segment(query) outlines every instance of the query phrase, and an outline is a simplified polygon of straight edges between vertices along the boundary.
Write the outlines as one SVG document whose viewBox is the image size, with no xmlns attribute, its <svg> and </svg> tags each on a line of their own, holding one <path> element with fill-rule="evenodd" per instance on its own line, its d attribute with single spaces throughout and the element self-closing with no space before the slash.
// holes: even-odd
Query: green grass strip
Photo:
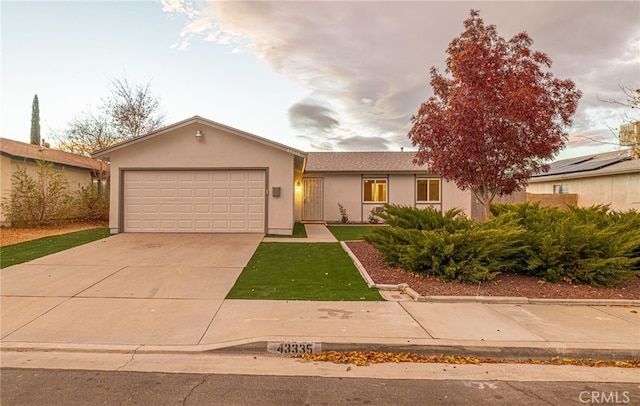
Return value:
<svg viewBox="0 0 640 406">
<path fill-rule="evenodd" d="M 110 230 L 107 228 L 97 228 L 69 233 L 60 235 L 44 237 L 39 239 L 24 242 L 6 246 L 0 248 L 0 268 L 4 268 L 10 266 L 22 263 L 84 244 L 110 236 Z"/>
<path fill-rule="evenodd" d="M 350 258 L 338 243 L 267 243 L 260 245 L 232 288 L 226 299 L 293 300 L 337 301 L 378 301 L 383 300 L 376 289 L 369 289 Z"/>
<path fill-rule="evenodd" d="M 336 225 L 332 226 L 328 226 L 328 228 L 335 237 L 340 241 L 345 241 L 362 240 L 364 235 L 369 233 L 379 226 L 371 226 L 349 225 Z"/>
<path fill-rule="evenodd" d="M 307 237 L 306 230 L 303 223 L 297 222 L 295 223 L 294 224 L 293 231 L 292 235 L 269 234 L 266 235 L 266 237 L 283 238 L 305 238 Z"/>
</svg>

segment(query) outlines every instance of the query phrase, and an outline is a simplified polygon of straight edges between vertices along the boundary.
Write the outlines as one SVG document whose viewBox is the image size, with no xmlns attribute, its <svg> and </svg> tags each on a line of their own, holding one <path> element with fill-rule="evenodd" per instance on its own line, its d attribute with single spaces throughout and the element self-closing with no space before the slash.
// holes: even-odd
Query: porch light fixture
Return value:
<svg viewBox="0 0 640 406">
<path fill-rule="evenodd" d="M 195 134 L 195 137 L 198 139 L 200 139 L 203 135 L 201 131 L 202 130 L 197 130 Z"/>
<path fill-rule="evenodd" d="M 295 187 L 295 191 L 298 192 L 302 191 L 301 190 L 301 186 L 300 182 L 297 182 Z"/>
</svg>

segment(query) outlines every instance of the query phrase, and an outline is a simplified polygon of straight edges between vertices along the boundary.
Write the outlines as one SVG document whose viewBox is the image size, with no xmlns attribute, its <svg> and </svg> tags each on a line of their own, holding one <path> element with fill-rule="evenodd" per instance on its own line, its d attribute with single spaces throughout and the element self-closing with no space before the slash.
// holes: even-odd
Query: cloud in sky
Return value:
<svg viewBox="0 0 640 406">
<path fill-rule="evenodd" d="M 326 132 L 339 125 L 339 121 L 333 118 L 334 112 L 329 108 L 309 102 L 300 102 L 293 105 L 289 109 L 289 117 L 291 125 L 295 128 L 313 130 L 321 132 Z"/>
<path fill-rule="evenodd" d="M 163 10 L 184 15 L 187 20 L 176 47 L 187 50 L 194 41 L 207 41 L 232 47 L 238 51 L 254 55 L 274 71 L 308 90 L 309 96 L 289 108 L 290 123 L 318 149 L 352 149 L 368 150 L 408 146 L 407 132 L 410 127 L 410 118 L 431 94 L 428 71 L 432 65 L 443 71 L 447 45 L 461 33 L 470 9 L 479 9 L 486 24 L 495 24 L 500 35 L 508 39 L 522 30 L 528 32 L 534 41 L 533 48 L 549 54 L 553 61 L 552 72 L 560 79 L 571 78 L 584 93 L 571 133 L 573 141 L 582 133 L 594 138 L 611 137 L 609 127 L 620 122 L 621 109 L 601 100 L 624 97 L 618 86 L 640 86 L 640 4 L 636 2 L 574 2 L 430 2 L 362 2 L 358 1 L 324 2 L 215 1 L 191 3 L 180 0 L 162 0 Z"/>
</svg>

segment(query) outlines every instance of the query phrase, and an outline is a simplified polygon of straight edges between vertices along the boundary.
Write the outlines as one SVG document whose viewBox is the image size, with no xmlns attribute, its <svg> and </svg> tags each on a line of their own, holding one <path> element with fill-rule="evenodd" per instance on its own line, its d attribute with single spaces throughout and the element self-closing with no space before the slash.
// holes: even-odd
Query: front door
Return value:
<svg viewBox="0 0 640 406">
<path fill-rule="evenodd" d="M 323 221 L 323 178 L 303 178 L 303 194 L 302 217 L 302 221 Z"/>
</svg>

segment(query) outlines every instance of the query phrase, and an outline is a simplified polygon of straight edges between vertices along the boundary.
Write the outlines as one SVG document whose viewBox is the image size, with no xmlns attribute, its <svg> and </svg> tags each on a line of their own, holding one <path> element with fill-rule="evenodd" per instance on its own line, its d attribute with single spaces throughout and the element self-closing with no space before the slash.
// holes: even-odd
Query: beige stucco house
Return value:
<svg viewBox="0 0 640 406">
<path fill-rule="evenodd" d="M 27 171 L 34 179 L 39 179 L 37 160 L 44 160 L 51 163 L 58 169 L 62 169 L 68 181 L 69 186 L 72 191 L 93 183 L 106 182 L 109 168 L 107 163 L 84 156 L 8 139 L 0 138 L 0 166 L 1 170 L 0 183 L 0 188 L 2 199 L 10 198 L 12 187 L 12 176 L 19 167 L 25 167 Z M 0 207 L 0 224 L 4 223 L 4 217 Z"/>
<path fill-rule="evenodd" d="M 548 172 L 531 178 L 527 190 L 527 200 L 548 200 L 555 195 L 574 194 L 572 201 L 576 201 L 578 207 L 587 207 L 595 205 L 609 205 L 612 210 L 621 211 L 626 211 L 631 209 L 640 210 L 640 160 L 632 154 L 630 149 L 561 160 L 552 163 Z"/>
<path fill-rule="evenodd" d="M 352 222 L 366 222 L 371 212 L 386 202 L 420 207 L 429 205 L 444 209 L 459 207 L 470 213 L 470 195 L 413 165 L 413 152 L 337 153 L 309 153 L 196 116 L 151 133 L 96 152 L 94 156 L 111 162 L 110 226 L 112 233 L 127 232 L 236 232 L 291 234 L 295 220 L 329 222 L 340 221 L 338 202 L 344 206 Z"/>
<path fill-rule="evenodd" d="M 460 207 L 466 214 L 471 215 L 471 198 L 469 193 L 459 190 L 455 184 L 443 181 L 439 176 L 432 175 L 412 163 L 416 152 L 310 152 L 301 179 L 301 193 L 296 195 L 296 218 L 305 221 L 341 222 L 340 204 L 344 209 L 350 222 L 368 222 L 373 213 L 381 209 L 384 203 L 390 203 L 421 208 L 431 206 L 443 211 Z"/>
<path fill-rule="evenodd" d="M 294 181 L 296 172 L 302 171 L 306 154 L 293 148 L 196 116 L 145 135 L 98 151 L 93 156 L 111 162 L 110 232 L 237 232 L 291 234 L 294 221 Z"/>
</svg>

